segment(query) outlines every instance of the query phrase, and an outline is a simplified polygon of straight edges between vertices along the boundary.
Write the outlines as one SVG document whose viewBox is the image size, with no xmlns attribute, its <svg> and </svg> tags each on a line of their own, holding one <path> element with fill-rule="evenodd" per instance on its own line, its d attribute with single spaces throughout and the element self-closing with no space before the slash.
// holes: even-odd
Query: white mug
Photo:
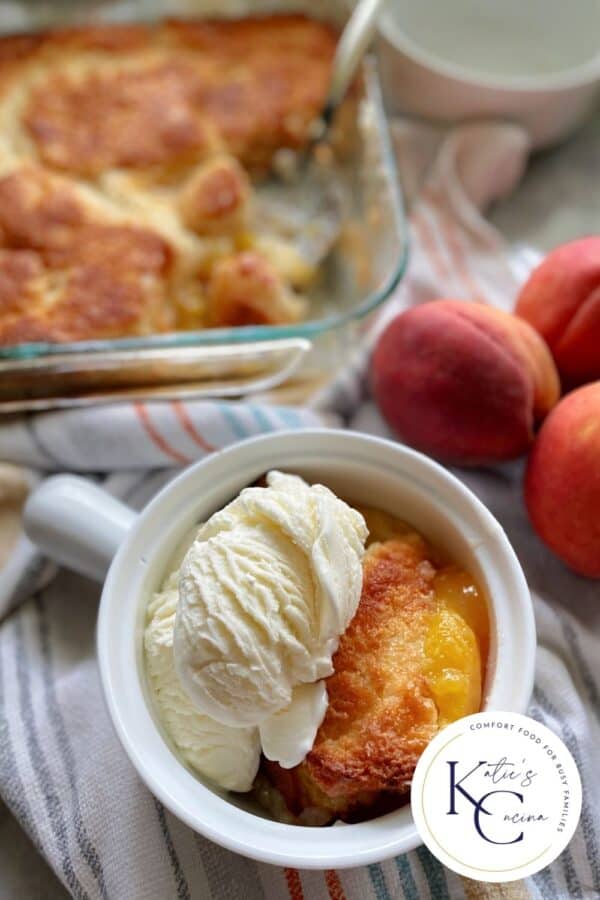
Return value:
<svg viewBox="0 0 600 900">
<path fill-rule="evenodd" d="M 528 133 L 533 150 L 550 146 L 566 138 L 590 116 L 598 101 L 600 82 L 600 10 L 595 0 L 577 0 L 571 5 L 561 0 L 468 0 L 390 0 L 380 22 L 379 60 L 384 100 L 390 114 L 407 115 L 449 125 L 459 122 L 486 120 L 520 123 Z"/>
<path fill-rule="evenodd" d="M 163 579 L 173 552 L 185 534 L 270 469 L 279 468 L 326 484 L 346 500 L 377 507 L 407 520 L 476 576 L 488 599 L 491 628 L 491 647 L 482 707 L 524 713 L 532 690 L 536 639 L 530 595 L 520 565 L 502 528 L 478 499 L 452 475 L 430 459 L 399 444 L 356 433 L 319 429 L 275 433 L 251 439 L 212 455 L 180 473 L 138 515 L 88 481 L 64 475 L 47 479 L 29 498 L 25 512 L 27 534 L 57 561 L 99 579 L 106 575 L 98 619 L 97 642 L 101 679 L 110 715 L 122 745 L 141 778 L 166 807 L 195 830 L 228 849 L 268 863 L 305 868 L 351 867 L 379 861 L 415 848 L 421 843 L 408 806 L 364 823 L 322 828 L 288 825 L 269 820 L 252 801 L 216 789 L 186 768 L 169 742 L 154 711 L 144 673 L 143 636 L 147 601 Z"/>
</svg>

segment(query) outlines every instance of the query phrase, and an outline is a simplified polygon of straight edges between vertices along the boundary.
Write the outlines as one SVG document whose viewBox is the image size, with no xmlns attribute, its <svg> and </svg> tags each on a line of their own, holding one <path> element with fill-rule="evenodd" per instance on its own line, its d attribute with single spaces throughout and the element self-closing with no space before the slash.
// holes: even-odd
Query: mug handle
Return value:
<svg viewBox="0 0 600 900">
<path fill-rule="evenodd" d="M 116 551 L 137 518 L 137 513 L 94 484 L 84 479 L 68 475 L 56 475 L 45 480 L 29 495 L 24 510 L 24 526 L 27 535 L 48 557 L 65 566 L 98 581 L 103 581 Z"/>
</svg>

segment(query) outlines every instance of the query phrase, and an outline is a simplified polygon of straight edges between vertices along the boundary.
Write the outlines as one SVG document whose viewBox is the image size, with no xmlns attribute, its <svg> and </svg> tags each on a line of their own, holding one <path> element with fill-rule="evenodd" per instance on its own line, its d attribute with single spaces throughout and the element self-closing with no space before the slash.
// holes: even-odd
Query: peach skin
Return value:
<svg viewBox="0 0 600 900">
<path fill-rule="evenodd" d="M 525 478 L 525 500 L 530 519 L 539 536 L 565 563 L 578 573 L 589 577 L 600 578 L 600 380 L 576 390 L 564 397 L 545 421 L 534 443 L 528 462 Z"/>
<path fill-rule="evenodd" d="M 535 269 L 520 292 L 515 310 L 516 314 L 530 323 L 546 340 L 554 356 L 557 366 L 565 384 L 572 386 L 600 378 L 600 235 L 573 241 L 557 248 Z"/>
<path fill-rule="evenodd" d="M 378 341 L 371 367 L 373 393 L 383 415 L 400 438 L 429 454 L 457 464 L 479 464 L 517 457 L 528 449 L 534 437 L 534 427 L 556 403 L 560 394 L 558 374 L 549 351 L 542 338 L 524 321 L 504 312 L 489 307 L 456 300 L 437 300 L 400 314 L 390 323 Z"/>
</svg>

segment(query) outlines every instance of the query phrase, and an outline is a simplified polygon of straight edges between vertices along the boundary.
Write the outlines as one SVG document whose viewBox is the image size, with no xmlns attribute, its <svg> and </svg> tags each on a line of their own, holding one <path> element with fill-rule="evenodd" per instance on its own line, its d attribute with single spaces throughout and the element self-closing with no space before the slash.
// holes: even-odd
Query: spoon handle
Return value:
<svg viewBox="0 0 600 900">
<path fill-rule="evenodd" d="M 344 98 L 355 72 L 375 33 L 378 15 L 386 0 L 359 0 L 352 13 L 343 31 L 338 43 L 334 59 L 330 85 L 323 115 L 325 122 L 329 123 L 335 110 Z"/>
</svg>

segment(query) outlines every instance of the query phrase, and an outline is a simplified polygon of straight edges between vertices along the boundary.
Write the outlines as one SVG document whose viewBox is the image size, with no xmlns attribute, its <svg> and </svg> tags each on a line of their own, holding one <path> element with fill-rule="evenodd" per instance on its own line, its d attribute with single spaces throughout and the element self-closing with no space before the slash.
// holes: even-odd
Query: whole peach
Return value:
<svg viewBox="0 0 600 900">
<path fill-rule="evenodd" d="M 560 373 L 565 383 L 572 386 L 600 378 L 600 237 L 596 236 L 573 241 L 557 248 L 535 269 L 521 291 L 515 309 L 516 314 L 529 322 L 546 340 L 553 354 Z"/>
<path fill-rule="evenodd" d="M 558 374 L 544 341 L 527 323 L 507 313 L 482 305 L 454 300 L 438 300 L 419 306 L 401 314 L 390 323 L 378 341 L 371 365 L 372 389 L 382 414 L 401 439 L 430 454 L 458 464 L 477 464 L 516 457 L 527 450 L 533 439 L 535 422 L 541 419 L 557 401 L 559 396 Z"/>
<path fill-rule="evenodd" d="M 600 579 L 600 381 L 582 387 L 565 396 L 546 419 L 534 443 L 528 462 L 525 479 L 525 501 L 532 524 L 543 541 L 568 565 L 578 573 Z"/>
</svg>

